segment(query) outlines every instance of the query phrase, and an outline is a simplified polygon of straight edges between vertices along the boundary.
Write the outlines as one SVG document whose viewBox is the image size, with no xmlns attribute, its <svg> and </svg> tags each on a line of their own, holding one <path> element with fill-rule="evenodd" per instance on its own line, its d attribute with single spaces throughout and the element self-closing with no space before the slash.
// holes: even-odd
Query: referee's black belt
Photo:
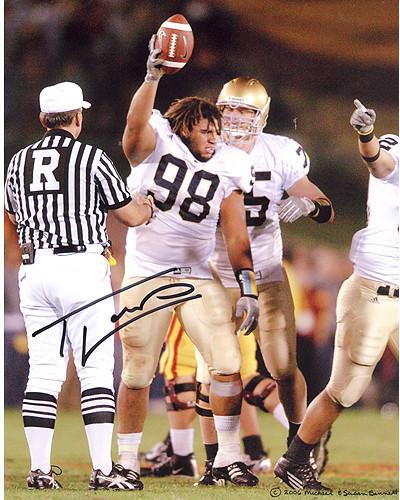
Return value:
<svg viewBox="0 0 400 500">
<path fill-rule="evenodd" d="M 377 295 L 391 296 L 397 298 L 399 297 L 399 289 L 389 285 L 385 285 L 387 286 L 379 286 L 376 293 L 377 293 Z"/>
<path fill-rule="evenodd" d="M 43 252 L 45 254 L 51 253 L 55 255 L 70 254 L 82 253 L 87 252 L 93 253 L 104 254 L 105 250 L 109 247 L 109 245 L 100 243 L 96 244 L 80 245 L 68 245 L 51 248 L 43 249 L 34 249 L 32 242 L 29 242 L 21 245 L 22 259 L 22 263 L 25 265 L 29 264 L 33 264 L 38 256 Z"/>
<path fill-rule="evenodd" d="M 87 249 L 86 245 L 69 245 L 67 246 L 62 246 L 53 248 L 53 253 L 57 255 L 57 254 L 76 253 L 82 253 L 87 251 Z"/>
</svg>

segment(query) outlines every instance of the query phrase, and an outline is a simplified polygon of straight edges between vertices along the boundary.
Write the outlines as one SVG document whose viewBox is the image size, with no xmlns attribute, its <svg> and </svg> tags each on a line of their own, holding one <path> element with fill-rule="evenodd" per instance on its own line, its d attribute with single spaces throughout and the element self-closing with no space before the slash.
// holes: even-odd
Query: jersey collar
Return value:
<svg viewBox="0 0 400 500">
<path fill-rule="evenodd" d="M 74 139 L 74 136 L 68 131 L 64 129 L 51 129 L 44 134 L 44 138 L 47 137 L 51 136 L 60 135 L 66 137 L 70 137 L 68 138 Z"/>
</svg>

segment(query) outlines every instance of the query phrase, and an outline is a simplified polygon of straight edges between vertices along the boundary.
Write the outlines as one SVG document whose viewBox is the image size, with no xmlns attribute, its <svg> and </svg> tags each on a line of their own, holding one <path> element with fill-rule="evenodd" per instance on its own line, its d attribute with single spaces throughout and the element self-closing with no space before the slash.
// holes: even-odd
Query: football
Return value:
<svg viewBox="0 0 400 500">
<path fill-rule="evenodd" d="M 163 49 L 158 58 L 165 60 L 162 65 L 163 69 L 166 74 L 172 74 L 176 73 L 182 69 L 190 59 L 194 45 L 194 39 L 192 30 L 190 25 L 184 16 L 180 14 L 175 14 L 162 23 L 156 35 L 155 47 Z"/>
</svg>

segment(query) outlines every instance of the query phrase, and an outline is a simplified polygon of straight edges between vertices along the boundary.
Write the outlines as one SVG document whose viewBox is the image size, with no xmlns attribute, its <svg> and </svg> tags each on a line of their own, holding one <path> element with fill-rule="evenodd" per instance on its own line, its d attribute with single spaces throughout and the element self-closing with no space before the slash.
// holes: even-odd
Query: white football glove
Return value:
<svg viewBox="0 0 400 500">
<path fill-rule="evenodd" d="M 291 223 L 303 216 L 307 216 L 308 215 L 315 210 L 315 205 L 313 201 L 305 197 L 300 198 L 294 196 L 290 196 L 285 199 L 280 201 L 278 209 L 278 216 L 283 222 L 287 222 Z"/>
<path fill-rule="evenodd" d="M 364 105 L 357 99 L 355 99 L 354 104 L 357 108 L 352 114 L 350 119 L 350 123 L 355 130 L 363 135 L 366 135 L 372 132 L 374 128 L 374 124 L 376 120 L 376 112 L 372 109 L 366 109 Z"/>
<path fill-rule="evenodd" d="M 160 48 L 155 48 L 155 44 L 156 36 L 157 35 L 153 34 L 149 42 L 149 55 L 147 61 L 147 72 L 145 78 L 145 82 L 150 83 L 154 82 L 158 82 L 164 74 L 164 72 L 160 66 L 161 66 L 164 61 L 158 57 L 163 50 Z"/>
<path fill-rule="evenodd" d="M 259 307 L 257 298 L 246 296 L 241 296 L 238 301 L 236 305 L 236 317 L 240 318 L 244 317 L 243 321 L 239 328 L 238 333 L 244 333 L 244 335 L 248 335 L 256 329 L 258 321 L 259 311 Z"/>
</svg>

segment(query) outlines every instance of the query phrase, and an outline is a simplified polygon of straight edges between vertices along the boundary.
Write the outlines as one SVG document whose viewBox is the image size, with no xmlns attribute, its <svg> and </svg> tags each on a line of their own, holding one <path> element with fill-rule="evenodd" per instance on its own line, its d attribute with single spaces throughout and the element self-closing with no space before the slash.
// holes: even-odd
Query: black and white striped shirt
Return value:
<svg viewBox="0 0 400 500">
<path fill-rule="evenodd" d="M 106 243 L 108 239 L 106 229 L 106 210 L 119 208 L 127 204 L 131 199 L 127 186 L 105 152 L 100 149 L 74 139 L 68 131 L 58 129 L 47 132 L 41 140 L 21 150 L 13 156 L 8 168 L 5 190 L 5 207 L 8 212 L 15 215 L 20 244 L 33 242 L 35 248 L 51 248 L 59 246 L 79 245 L 99 243 Z"/>
</svg>

